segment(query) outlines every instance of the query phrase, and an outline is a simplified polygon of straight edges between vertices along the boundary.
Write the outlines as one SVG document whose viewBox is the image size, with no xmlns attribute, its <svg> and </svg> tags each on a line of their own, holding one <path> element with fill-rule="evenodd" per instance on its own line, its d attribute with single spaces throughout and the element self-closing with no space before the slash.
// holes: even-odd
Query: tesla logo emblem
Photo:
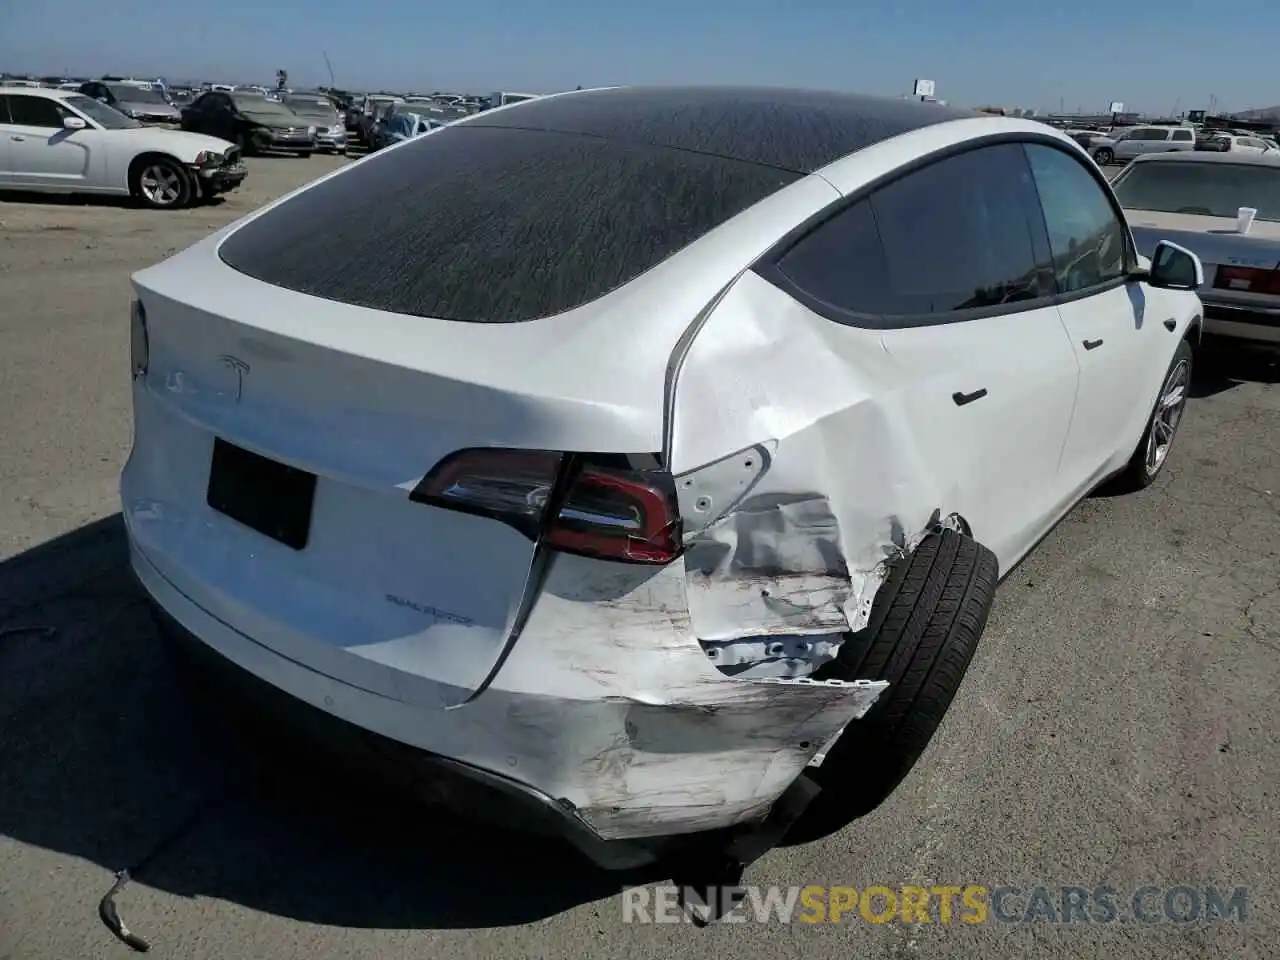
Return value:
<svg viewBox="0 0 1280 960">
<path fill-rule="evenodd" d="M 219 357 L 219 362 L 228 369 L 235 371 L 237 380 L 237 384 L 235 396 L 235 403 L 241 403 L 244 378 L 250 371 L 250 365 L 237 357 L 229 355 L 223 355 Z"/>
</svg>

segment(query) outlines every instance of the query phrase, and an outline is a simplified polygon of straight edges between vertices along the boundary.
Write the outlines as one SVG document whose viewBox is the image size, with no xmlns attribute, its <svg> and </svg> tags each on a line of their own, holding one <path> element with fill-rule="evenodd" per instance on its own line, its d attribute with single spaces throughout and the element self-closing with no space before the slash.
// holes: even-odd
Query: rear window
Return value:
<svg viewBox="0 0 1280 960">
<path fill-rule="evenodd" d="M 443 129 L 359 165 L 308 190 L 238 229 L 221 245 L 220 256 L 231 268 L 267 283 L 338 302 L 403 314 L 472 322 L 517 322 L 552 315 L 589 303 L 633 279 L 730 218 L 798 178 L 800 174 L 697 153 L 567 134 L 461 125 Z"/>
<path fill-rule="evenodd" d="M 1113 184 L 1116 196 L 1123 208 L 1235 218 L 1240 207 L 1256 208 L 1258 220 L 1280 220 L 1280 165 L 1239 163 L 1178 161 L 1160 161 L 1136 163 Z"/>
</svg>

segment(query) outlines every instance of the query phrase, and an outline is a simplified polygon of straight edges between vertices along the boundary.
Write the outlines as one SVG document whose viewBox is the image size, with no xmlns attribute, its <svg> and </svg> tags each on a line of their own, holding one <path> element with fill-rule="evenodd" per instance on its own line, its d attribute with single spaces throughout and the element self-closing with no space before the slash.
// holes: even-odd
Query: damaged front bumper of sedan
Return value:
<svg viewBox="0 0 1280 960">
<path fill-rule="evenodd" d="M 207 198 L 232 191 L 239 187 L 247 175 L 247 170 L 237 149 L 230 149 L 224 155 L 211 152 L 202 153 L 190 167 L 194 182 L 202 198 Z"/>
</svg>

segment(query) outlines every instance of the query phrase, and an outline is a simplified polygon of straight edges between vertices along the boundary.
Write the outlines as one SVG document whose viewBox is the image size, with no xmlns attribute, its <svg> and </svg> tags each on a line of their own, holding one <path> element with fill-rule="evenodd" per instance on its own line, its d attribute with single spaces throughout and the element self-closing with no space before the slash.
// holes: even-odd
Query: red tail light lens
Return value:
<svg viewBox="0 0 1280 960">
<path fill-rule="evenodd" d="M 546 544 L 554 549 L 597 558 L 647 564 L 666 564 L 681 553 L 681 526 L 674 484 L 666 471 L 634 469 L 620 457 L 597 457 L 546 452 L 485 449 L 460 451 L 441 462 L 420 482 L 409 497 L 417 502 L 484 516 L 509 524 L 532 539 L 542 535 Z M 554 507 L 556 515 L 548 519 L 547 510 Z"/>
<path fill-rule="evenodd" d="M 564 551 L 637 563 L 663 564 L 675 559 L 680 553 L 681 531 L 673 484 L 669 484 L 669 476 L 657 471 L 637 471 L 629 469 L 610 469 L 584 462 L 571 478 L 567 494 L 547 534 L 548 545 Z"/>
<path fill-rule="evenodd" d="M 1214 281 L 1214 288 L 1233 290 L 1244 292 L 1280 295 L 1280 268 L 1267 269 L 1229 266 L 1219 266 Z"/>
</svg>

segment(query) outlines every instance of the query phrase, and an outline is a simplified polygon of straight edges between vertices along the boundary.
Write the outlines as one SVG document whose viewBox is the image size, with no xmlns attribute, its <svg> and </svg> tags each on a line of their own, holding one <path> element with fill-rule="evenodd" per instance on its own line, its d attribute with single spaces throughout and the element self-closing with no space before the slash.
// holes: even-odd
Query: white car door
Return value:
<svg viewBox="0 0 1280 960">
<path fill-rule="evenodd" d="M 9 148 L 12 125 L 9 122 L 7 96 L 0 94 L 0 189 L 8 186 L 12 178 Z"/>
<path fill-rule="evenodd" d="M 1000 144 L 945 158 L 889 183 L 820 224 L 775 261 L 756 270 L 777 289 L 756 292 L 765 285 L 749 274 L 739 286 L 757 300 L 752 312 L 786 320 L 800 343 L 821 343 L 824 351 L 800 377 L 830 378 L 832 365 L 853 371 L 847 409 L 821 420 L 833 458 L 846 456 L 859 472 L 848 484 L 879 483 L 927 493 L 942 514 L 959 513 L 1006 568 L 1028 551 L 1057 518 L 1063 497 L 1056 469 L 1068 432 L 1077 383 L 1076 360 L 1053 303 L 1047 245 L 1033 239 L 1040 212 L 1020 144 Z M 877 489 L 865 498 L 868 513 L 882 508 L 888 491 Z M 892 462 L 883 462 L 885 448 L 893 451 Z"/>
<path fill-rule="evenodd" d="M 1159 152 L 1165 149 L 1167 145 L 1168 131 L 1155 128 L 1136 128 L 1127 134 L 1123 142 L 1123 149 L 1117 149 L 1117 155 L 1131 158 L 1148 152 Z"/>
<path fill-rule="evenodd" d="M 1127 279 L 1132 257 L 1128 230 L 1113 199 L 1093 171 L 1070 152 L 1034 143 L 1025 148 L 1036 182 L 1051 247 L 1061 316 L 1079 365 L 1079 387 L 1071 428 L 1061 460 L 1062 476 L 1074 500 L 1129 459 L 1149 413 L 1145 373 L 1151 369 L 1151 358 L 1162 355 L 1154 341 L 1169 334 L 1159 326 L 1162 318 L 1145 315 L 1142 286 Z"/>
<path fill-rule="evenodd" d="M 51 98 L 37 95 L 9 94 L 10 123 L 7 134 L 11 185 L 18 189 L 91 190 L 101 188 L 102 152 L 102 130 L 90 128 L 74 130 L 64 129 L 63 118 L 71 113 Z"/>
</svg>

